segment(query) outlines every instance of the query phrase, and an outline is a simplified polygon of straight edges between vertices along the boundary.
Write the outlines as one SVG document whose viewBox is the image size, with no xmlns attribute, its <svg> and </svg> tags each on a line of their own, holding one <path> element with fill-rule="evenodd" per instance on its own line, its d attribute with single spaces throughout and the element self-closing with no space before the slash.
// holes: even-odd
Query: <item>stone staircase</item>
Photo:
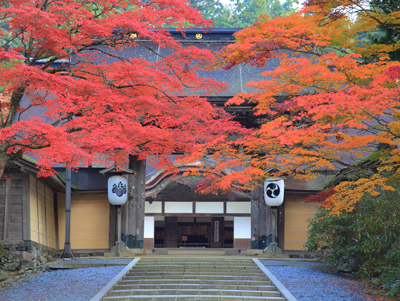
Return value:
<svg viewBox="0 0 400 301">
<path fill-rule="evenodd" d="M 93 298 L 92 300 L 116 300 L 120 301 L 125 300 L 232 300 L 288 300 L 283 295 L 254 261 L 246 258 L 232 259 L 221 257 L 219 258 L 143 258 L 137 261 L 130 270 L 111 286 L 109 290 L 104 295 L 97 299 Z"/>
</svg>

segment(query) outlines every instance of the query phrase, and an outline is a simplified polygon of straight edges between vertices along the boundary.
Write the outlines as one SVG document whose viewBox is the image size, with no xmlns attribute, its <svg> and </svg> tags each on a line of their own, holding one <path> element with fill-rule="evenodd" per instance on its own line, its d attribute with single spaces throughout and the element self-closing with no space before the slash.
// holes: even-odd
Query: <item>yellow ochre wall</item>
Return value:
<svg viewBox="0 0 400 301">
<path fill-rule="evenodd" d="M 53 191 L 31 175 L 29 178 L 30 188 L 30 224 L 31 240 L 52 248 L 56 249 L 56 237 L 54 195 Z"/>
<path fill-rule="evenodd" d="M 305 250 L 304 245 L 307 239 L 307 234 L 308 226 L 307 219 L 312 218 L 317 211 L 317 207 L 313 204 L 308 203 L 304 203 L 306 196 L 285 196 L 285 202 L 284 200 L 285 207 L 284 230 L 284 250 Z"/>
<path fill-rule="evenodd" d="M 70 234 L 71 248 L 74 249 L 109 249 L 109 225 L 110 205 L 106 194 L 102 195 L 78 195 L 72 196 L 71 205 L 71 230 Z M 65 238 L 65 194 L 60 193 L 57 195 L 58 205 L 58 218 L 59 240 L 59 247 L 61 250 L 64 246 Z"/>
</svg>

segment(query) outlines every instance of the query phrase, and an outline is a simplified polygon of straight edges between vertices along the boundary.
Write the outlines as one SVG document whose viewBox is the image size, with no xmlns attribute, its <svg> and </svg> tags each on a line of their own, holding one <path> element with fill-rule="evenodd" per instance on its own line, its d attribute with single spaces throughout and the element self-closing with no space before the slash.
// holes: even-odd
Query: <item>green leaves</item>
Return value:
<svg viewBox="0 0 400 301">
<path fill-rule="evenodd" d="M 389 191 L 381 190 L 376 198 L 368 195 L 363 196 L 353 211 L 349 212 L 342 211 L 339 215 L 333 216 L 329 214 L 331 210 L 321 209 L 310 222 L 309 231 L 309 238 L 305 245 L 309 251 L 322 250 L 326 260 L 335 266 L 347 269 L 357 273 L 362 277 L 379 277 L 378 283 L 386 290 L 389 296 L 400 297 L 400 225 L 397 214 L 400 210 L 399 180 L 392 179 L 392 184 L 397 191 Z"/>
<path fill-rule="evenodd" d="M 231 0 L 231 4 L 227 5 L 222 4 L 219 0 L 191 0 L 191 6 L 199 11 L 205 19 L 209 19 L 213 21 L 214 27 L 221 28 L 244 28 L 250 26 L 260 18 L 272 18 L 280 16 L 286 16 L 292 13 L 296 10 L 295 4 L 292 0 L 288 0 L 282 4 L 279 0 Z"/>
</svg>

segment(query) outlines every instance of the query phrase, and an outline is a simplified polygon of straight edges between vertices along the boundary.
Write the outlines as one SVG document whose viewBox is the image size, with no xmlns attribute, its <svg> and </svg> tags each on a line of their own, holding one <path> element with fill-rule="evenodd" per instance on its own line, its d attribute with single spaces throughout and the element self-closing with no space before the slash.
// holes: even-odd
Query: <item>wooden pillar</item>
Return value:
<svg viewBox="0 0 400 301">
<path fill-rule="evenodd" d="M 110 204 L 109 206 L 110 210 L 109 219 L 109 248 L 111 249 L 115 244 L 118 239 L 117 236 L 117 213 L 116 206 Z M 122 215 L 124 210 L 121 211 Z"/>
<path fill-rule="evenodd" d="M 165 236 L 164 241 L 166 249 L 167 248 L 177 248 L 177 233 L 178 229 L 177 224 L 177 217 L 165 217 Z"/>
<path fill-rule="evenodd" d="M 285 206 L 285 202 L 280 206 L 278 208 L 278 245 L 280 249 L 284 250 L 284 228 Z"/>
<path fill-rule="evenodd" d="M 271 234 L 273 230 L 272 225 L 272 212 L 270 207 L 265 204 L 264 197 L 263 186 L 259 186 L 254 188 L 251 194 L 251 229 L 252 239 L 255 234 L 260 241 L 262 234 L 267 236 Z"/>
<path fill-rule="evenodd" d="M 133 170 L 137 173 L 134 175 L 128 175 L 128 191 L 130 192 L 128 200 L 124 206 L 122 210 L 122 231 L 126 236 L 131 234 L 135 236 L 137 240 L 144 240 L 144 217 L 145 195 L 145 188 L 146 166 L 146 160 L 140 160 L 135 156 L 129 155 L 129 169 Z"/>
<path fill-rule="evenodd" d="M 265 231 L 265 235 L 270 236 L 268 235 L 273 235 L 273 215 L 271 207 L 265 204 L 265 202 L 263 202 L 265 210 Z"/>
</svg>

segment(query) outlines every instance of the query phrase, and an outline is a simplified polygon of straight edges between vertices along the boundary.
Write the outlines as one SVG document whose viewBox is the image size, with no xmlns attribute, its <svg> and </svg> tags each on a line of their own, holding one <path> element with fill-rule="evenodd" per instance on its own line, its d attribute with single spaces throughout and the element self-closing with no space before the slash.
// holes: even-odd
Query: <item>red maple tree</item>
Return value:
<svg viewBox="0 0 400 301">
<path fill-rule="evenodd" d="M 0 55 L 0 87 L 2 87 L 0 123 L 0 176 L 7 164 L 24 154 L 34 155 L 38 160 L 42 176 L 52 173 L 51 167 L 59 162 L 74 167 L 95 163 L 112 161 L 121 166 L 126 163 L 129 153 L 143 160 L 150 155 L 160 156 L 159 165 L 168 164 L 167 156 L 172 153 L 191 153 L 200 145 L 215 140 L 224 140 L 227 136 L 240 130 L 238 126 L 230 121 L 231 117 L 224 112 L 213 107 L 197 91 L 205 95 L 223 90 L 225 86 L 209 79 L 200 77 L 195 73 L 214 61 L 211 52 L 193 47 L 184 47 L 172 36 L 168 27 L 173 27 L 184 32 L 183 27 L 207 28 L 210 24 L 183 0 L 125 1 L 114 0 L 86 1 L 65 0 L 55 1 L 40 0 L 36 1 L 12 0 L 1 3 L 0 12 L 1 20 Z M 157 59 L 151 61 L 141 57 L 131 57 L 130 50 L 136 47 L 152 51 Z M 156 48 L 161 49 L 169 48 L 169 56 L 162 56 Z"/>
</svg>

